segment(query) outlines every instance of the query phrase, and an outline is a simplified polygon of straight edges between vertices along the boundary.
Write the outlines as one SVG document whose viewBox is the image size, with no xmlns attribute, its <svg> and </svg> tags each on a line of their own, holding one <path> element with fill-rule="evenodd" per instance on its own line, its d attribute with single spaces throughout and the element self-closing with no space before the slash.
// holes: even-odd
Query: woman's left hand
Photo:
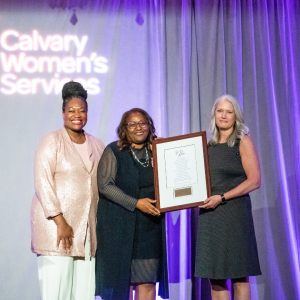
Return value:
<svg viewBox="0 0 300 300">
<path fill-rule="evenodd" d="M 156 201 L 148 198 L 142 198 L 144 199 L 139 199 L 136 205 L 136 209 L 137 208 L 145 213 L 150 214 L 154 216 L 158 216 L 160 215 L 160 211 L 153 205 Z"/>
<path fill-rule="evenodd" d="M 215 195 L 210 197 L 205 200 L 203 205 L 199 206 L 201 208 L 209 209 L 213 209 L 219 205 L 220 203 L 221 205 L 222 199 L 220 195 Z"/>
</svg>

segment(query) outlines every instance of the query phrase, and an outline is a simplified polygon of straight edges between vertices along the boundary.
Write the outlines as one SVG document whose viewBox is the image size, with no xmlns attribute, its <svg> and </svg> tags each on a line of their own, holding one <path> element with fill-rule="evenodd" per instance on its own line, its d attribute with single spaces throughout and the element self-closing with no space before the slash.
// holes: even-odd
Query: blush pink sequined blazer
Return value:
<svg viewBox="0 0 300 300">
<path fill-rule="evenodd" d="M 95 256 L 97 244 L 96 237 L 96 216 L 98 200 L 97 177 L 97 166 L 104 149 L 104 145 L 102 141 L 95 137 L 85 133 L 88 148 L 89 156 L 92 166 L 90 172 L 85 166 L 80 156 L 72 142 L 64 126 L 62 129 L 46 134 L 40 141 L 35 157 L 34 175 L 35 193 L 32 201 L 31 212 L 31 244 L 32 252 L 42 255 L 69 256 L 85 256 L 84 246 L 87 229 L 90 231 L 90 256 Z M 57 226 L 51 218 L 58 215 L 62 213 L 68 224 L 72 227 L 74 232 L 73 247 L 70 253 L 65 253 L 62 248 L 61 243 L 59 249 L 56 248 L 57 234 Z"/>
</svg>

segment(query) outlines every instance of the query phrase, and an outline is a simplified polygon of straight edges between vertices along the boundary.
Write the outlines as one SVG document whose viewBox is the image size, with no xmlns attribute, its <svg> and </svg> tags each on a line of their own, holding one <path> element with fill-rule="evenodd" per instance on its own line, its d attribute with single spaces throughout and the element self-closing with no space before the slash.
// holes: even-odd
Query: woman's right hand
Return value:
<svg viewBox="0 0 300 300">
<path fill-rule="evenodd" d="M 156 200 L 152 200 L 148 198 L 142 198 L 144 199 L 139 199 L 136 206 L 137 208 L 145 213 L 150 214 L 154 216 L 158 216 L 160 215 L 160 211 L 151 204 L 156 202 Z"/>
<path fill-rule="evenodd" d="M 66 221 L 62 214 L 52 218 L 55 223 L 57 226 L 57 248 L 59 247 L 60 241 L 62 242 L 62 246 L 66 253 L 69 253 L 72 248 L 73 244 L 74 233 L 72 228 Z"/>
</svg>

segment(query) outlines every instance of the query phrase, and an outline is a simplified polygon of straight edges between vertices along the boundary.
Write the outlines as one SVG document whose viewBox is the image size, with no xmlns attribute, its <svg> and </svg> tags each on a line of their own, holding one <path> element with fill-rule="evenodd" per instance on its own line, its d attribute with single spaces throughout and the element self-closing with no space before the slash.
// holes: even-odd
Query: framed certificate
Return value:
<svg viewBox="0 0 300 300">
<path fill-rule="evenodd" d="M 154 179 L 156 206 L 161 212 L 167 212 L 199 206 L 206 199 L 211 195 L 209 167 L 208 166 L 207 146 L 206 131 L 162 139 L 154 140 L 152 144 L 153 157 Z"/>
</svg>

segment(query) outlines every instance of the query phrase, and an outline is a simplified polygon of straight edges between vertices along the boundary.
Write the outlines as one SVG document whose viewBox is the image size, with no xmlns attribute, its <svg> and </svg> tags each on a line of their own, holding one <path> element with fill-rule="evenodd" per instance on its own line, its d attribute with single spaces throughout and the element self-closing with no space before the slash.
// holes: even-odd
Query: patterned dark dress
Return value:
<svg viewBox="0 0 300 300">
<path fill-rule="evenodd" d="M 198 277 L 214 279 L 230 279 L 260 275 L 261 273 L 258 256 L 257 247 L 254 229 L 250 196 L 247 194 L 236 198 L 231 199 L 225 204 L 217 206 L 215 209 L 200 209 L 198 229 L 195 276 Z M 219 195 L 233 189 L 247 179 L 242 163 L 239 148 L 240 142 L 238 139 L 234 147 L 228 147 L 227 143 L 210 146 L 208 148 L 210 170 L 212 191 L 212 195 Z"/>
</svg>

